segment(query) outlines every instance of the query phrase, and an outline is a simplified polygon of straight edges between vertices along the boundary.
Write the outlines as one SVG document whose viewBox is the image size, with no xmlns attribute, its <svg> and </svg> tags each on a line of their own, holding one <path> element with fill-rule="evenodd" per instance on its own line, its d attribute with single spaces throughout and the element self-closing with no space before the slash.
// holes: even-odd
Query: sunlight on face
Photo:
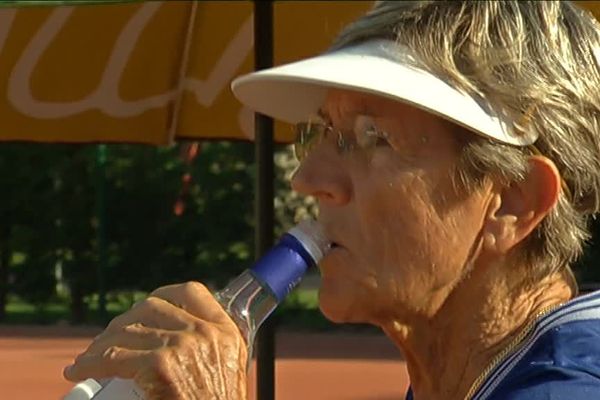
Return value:
<svg viewBox="0 0 600 400">
<path fill-rule="evenodd" d="M 320 217 L 330 237 L 337 245 L 321 263 L 322 284 L 320 298 L 321 309 L 330 319 L 340 322 L 367 322 L 380 324 L 387 319 L 430 315 L 437 309 L 457 282 L 463 277 L 471 248 L 481 227 L 483 208 L 482 195 L 457 195 L 450 178 L 457 159 L 458 149 L 451 124 L 428 113 L 388 99 L 347 91 L 335 90 L 330 92 L 322 109 L 332 126 L 348 130 L 353 125 L 357 115 L 370 115 L 378 129 L 386 133 L 385 142 L 379 143 L 367 158 L 359 152 L 339 152 L 334 141 L 324 141 L 315 146 L 306 157 L 292 182 L 292 187 L 300 193 L 315 196 L 319 202 Z"/>
</svg>

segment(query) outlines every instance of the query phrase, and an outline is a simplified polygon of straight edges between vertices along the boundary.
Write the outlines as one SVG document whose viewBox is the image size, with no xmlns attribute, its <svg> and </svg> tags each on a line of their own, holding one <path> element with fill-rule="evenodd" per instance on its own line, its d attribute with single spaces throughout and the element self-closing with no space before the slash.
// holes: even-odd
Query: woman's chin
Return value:
<svg viewBox="0 0 600 400">
<path fill-rule="evenodd" d="M 338 310 L 332 309 L 326 305 L 323 305 L 323 303 L 320 303 L 319 306 L 321 312 L 325 317 L 328 320 L 334 323 L 336 323 L 340 324 L 348 322 L 344 317 Z"/>
<path fill-rule="evenodd" d="M 325 288 L 321 287 L 319 294 L 319 307 L 323 315 L 332 322 L 337 323 L 359 323 L 364 322 L 362 318 L 360 318 L 357 312 L 359 311 L 348 302 L 350 296 L 348 294 L 344 295 L 341 293 L 333 293 Z"/>
</svg>

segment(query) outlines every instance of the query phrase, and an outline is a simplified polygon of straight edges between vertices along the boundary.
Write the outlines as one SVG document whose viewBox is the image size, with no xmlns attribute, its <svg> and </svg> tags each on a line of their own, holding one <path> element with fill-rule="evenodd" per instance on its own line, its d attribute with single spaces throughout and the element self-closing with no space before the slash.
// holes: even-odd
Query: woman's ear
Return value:
<svg viewBox="0 0 600 400">
<path fill-rule="evenodd" d="M 489 205 L 483 231 L 483 250 L 501 254 L 506 253 L 531 233 L 534 229 L 553 208 L 557 203 L 561 188 L 561 177 L 554 163 L 546 157 L 540 156 L 532 156 L 529 160 L 529 168 L 523 180 L 513 183 L 499 191 Z"/>
</svg>

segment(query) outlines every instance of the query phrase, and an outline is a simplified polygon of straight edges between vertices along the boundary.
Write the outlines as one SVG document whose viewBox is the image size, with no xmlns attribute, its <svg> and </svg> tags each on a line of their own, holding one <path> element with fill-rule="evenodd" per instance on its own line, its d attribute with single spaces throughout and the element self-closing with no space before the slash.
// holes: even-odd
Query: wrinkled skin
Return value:
<svg viewBox="0 0 600 400">
<path fill-rule="evenodd" d="M 522 327 L 540 311 L 568 300 L 574 294 L 562 276 L 554 275 L 531 286 L 524 285 L 527 266 L 508 256 L 532 231 L 555 205 L 560 188 L 560 175 L 555 165 L 547 157 L 529 157 L 530 168 L 523 180 L 506 185 L 491 176 L 475 191 L 458 190 L 451 179 L 459 161 L 462 132 L 454 125 L 428 112 L 380 96 L 335 89 L 328 93 L 319 113 L 348 138 L 341 142 L 332 134 L 316 144 L 303 160 L 292 181 L 292 187 L 299 193 L 315 197 L 319 205 L 319 217 L 329 238 L 337 245 L 324 257 L 319 266 L 322 278 L 319 299 L 321 311 L 334 322 L 362 322 L 379 326 L 396 345 L 405 357 L 415 400 L 463 400 L 473 382 Z M 371 116 L 376 127 L 387 133 L 370 151 L 346 151 L 338 143 L 351 141 L 358 115 Z"/>
<path fill-rule="evenodd" d="M 133 380 L 145 392 L 147 400 L 189 400 L 198 399 L 241 400 L 246 399 L 246 378 L 247 350 L 245 342 L 236 326 L 204 286 L 194 281 L 184 284 L 167 286 L 156 290 L 145 300 L 137 304 L 129 311 L 113 319 L 104 332 L 95 338 L 86 351 L 79 355 L 72 366 L 65 368 L 64 377 L 74 382 L 90 378 L 118 377 Z"/>
<path fill-rule="evenodd" d="M 403 320 L 416 316 L 434 314 L 449 292 L 464 275 L 471 249 L 479 234 L 483 221 L 482 215 L 490 199 L 489 193 L 475 193 L 469 196 L 456 194 L 449 178 L 456 163 L 458 147 L 449 123 L 430 114 L 400 103 L 378 97 L 337 90 L 331 91 L 322 109 L 336 127 L 350 129 L 355 115 L 364 113 L 373 116 L 377 127 L 388 132 L 389 140 L 365 155 L 358 152 L 339 155 L 332 143 L 325 143 L 315 148 L 301 165 L 292 182 L 292 187 L 298 192 L 316 197 L 319 202 L 320 218 L 329 236 L 339 246 L 321 262 L 322 285 L 320 293 L 320 306 L 325 315 L 337 322 L 365 322 L 381 325 L 394 316 L 401 316 Z"/>
</svg>

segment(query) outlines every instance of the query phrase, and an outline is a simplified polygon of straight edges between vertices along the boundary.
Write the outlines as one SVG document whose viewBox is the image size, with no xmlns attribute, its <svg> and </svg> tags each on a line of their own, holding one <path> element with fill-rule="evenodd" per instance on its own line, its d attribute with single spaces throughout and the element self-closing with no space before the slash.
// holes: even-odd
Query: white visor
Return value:
<svg viewBox="0 0 600 400">
<path fill-rule="evenodd" d="M 252 73 L 239 77 L 232 82 L 233 93 L 242 103 L 255 111 L 292 124 L 305 121 L 316 114 L 323 104 L 328 89 L 339 88 L 374 94 L 400 101 L 420 108 L 440 116 L 482 135 L 504 143 L 522 146 L 533 143 L 537 138 L 533 132 L 524 132 L 514 129 L 514 122 L 493 112 L 484 102 L 456 89 L 443 80 L 421 68 L 406 47 L 402 47 L 389 40 L 377 39 L 293 63 Z"/>
</svg>

